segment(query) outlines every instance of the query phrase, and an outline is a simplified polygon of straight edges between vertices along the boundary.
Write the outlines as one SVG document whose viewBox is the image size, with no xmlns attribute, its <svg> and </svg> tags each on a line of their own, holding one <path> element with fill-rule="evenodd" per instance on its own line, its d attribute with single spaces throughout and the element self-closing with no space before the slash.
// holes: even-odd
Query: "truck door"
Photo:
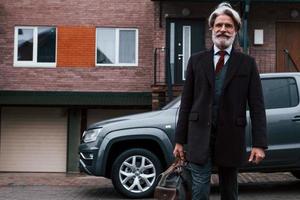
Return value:
<svg viewBox="0 0 300 200">
<path fill-rule="evenodd" d="M 267 120 L 267 125 L 268 143 L 269 147 L 266 153 L 266 158 L 262 164 L 267 165 L 289 165 L 295 163 L 299 157 L 300 153 L 300 114 L 299 97 L 296 78 L 290 77 L 283 77 L 281 78 L 266 78 L 262 79 L 262 83 L 266 110 Z"/>
</svg>

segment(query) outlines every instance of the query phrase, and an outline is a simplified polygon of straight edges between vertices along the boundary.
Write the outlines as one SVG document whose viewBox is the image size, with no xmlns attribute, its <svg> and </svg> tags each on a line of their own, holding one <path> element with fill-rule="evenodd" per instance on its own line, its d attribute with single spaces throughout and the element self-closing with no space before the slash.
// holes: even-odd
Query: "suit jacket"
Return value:
<svg viewBox="0 0 300 200">
<path fill-rule="evenodd" d="M 223 86 L 223 92 L 220 98 L 219 111 L 217 122 L 217 128 L 214 155 L 214 163 L 220 166 L 238 167 L 245 163 L 247 159 L 246 155 L 245 132 L 245 128 L 247 123 L 246 116 L 246 108 L 248 103 L 250 112 L 252 131 L 252 146 L 255 147 L 267 148 L 266 125 L 266 118 L 261 83 L 255 61 L 252 57 L 236 51 L 232 49 L 230 57 L 228 61 L 228 67 Z M 214 91 L 214 81 L 213 48 L 209 51 L 204 51 L 191 56 L 187 68 L 186 79 L 182 94 L 177 127 L 175 133 L 175 143 L 187 144 L 187 160 L 195 163 L 202 164 L 206 162 L 210 153 L 210 137 L 212 125 L 212 118 Z"/>
</svg>

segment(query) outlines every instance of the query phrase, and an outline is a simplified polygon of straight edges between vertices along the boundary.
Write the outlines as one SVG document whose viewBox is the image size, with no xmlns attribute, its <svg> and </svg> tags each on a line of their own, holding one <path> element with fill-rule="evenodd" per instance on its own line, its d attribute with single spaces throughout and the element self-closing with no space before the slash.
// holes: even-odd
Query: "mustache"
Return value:
<svg viewBox="0 0 300 200">
<path fill-rule="evenodd" d="M 217 37 L 223 37 L 230 38 L 231 36 L 225 33 L 221 33 L 214 35 Z"/>
</svg>

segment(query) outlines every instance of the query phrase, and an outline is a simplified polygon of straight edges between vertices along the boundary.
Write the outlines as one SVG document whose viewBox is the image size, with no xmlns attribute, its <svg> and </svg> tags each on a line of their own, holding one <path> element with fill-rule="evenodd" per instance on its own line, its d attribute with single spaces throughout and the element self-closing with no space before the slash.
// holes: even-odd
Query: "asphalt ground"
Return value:
<svg viewBox="0 0 300 200">
<path fill-rule="evenodd" d="M 91 200 L 95 200 L 126 199 L 115 191 L 110 180 L 102 177 L 97 177 L 80 174 L 50 173 L 0 173 L 0 200 L 72 200 L 82 199 Z M 294 177 L 289 173 L 241 173 L 239 176 L 239 180 L 240 200 L 300 200 L 300 181 Z M 217 175 L 213 175 L 211 180 L 212 184 L 211 196 L 210 200 L 215 200 L 220 199 L 218 193 L 218 179 Z"/>
</svg>

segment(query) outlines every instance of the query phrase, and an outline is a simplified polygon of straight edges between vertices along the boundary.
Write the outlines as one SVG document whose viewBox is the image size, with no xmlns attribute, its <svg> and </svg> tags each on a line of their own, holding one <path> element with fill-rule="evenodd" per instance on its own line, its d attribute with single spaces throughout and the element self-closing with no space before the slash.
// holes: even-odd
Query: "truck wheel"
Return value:
<svg viewBox="0 0 300 200">
<path fill-rule="evenodd" d="M 294 176 L 299 179 L 300 179 L 300 170 L 296 171 L 293 171 L 291 172 L 293 176 Z"/>
<path fill-rule="evenodd" d="M 161 164 L 157 156 L 148 150 L 140 148 L 135 148 L 133 149 L 127 150 L 119 155 L 115 160 L 112 167 L 112 182 L 116 190 L 127 197 L 132 198 L 141 198 L 148 197 L 153 194 L 154 189 L 157 183 L 157 176 L 161 173 L 162 169 Z"/>
</svg>

